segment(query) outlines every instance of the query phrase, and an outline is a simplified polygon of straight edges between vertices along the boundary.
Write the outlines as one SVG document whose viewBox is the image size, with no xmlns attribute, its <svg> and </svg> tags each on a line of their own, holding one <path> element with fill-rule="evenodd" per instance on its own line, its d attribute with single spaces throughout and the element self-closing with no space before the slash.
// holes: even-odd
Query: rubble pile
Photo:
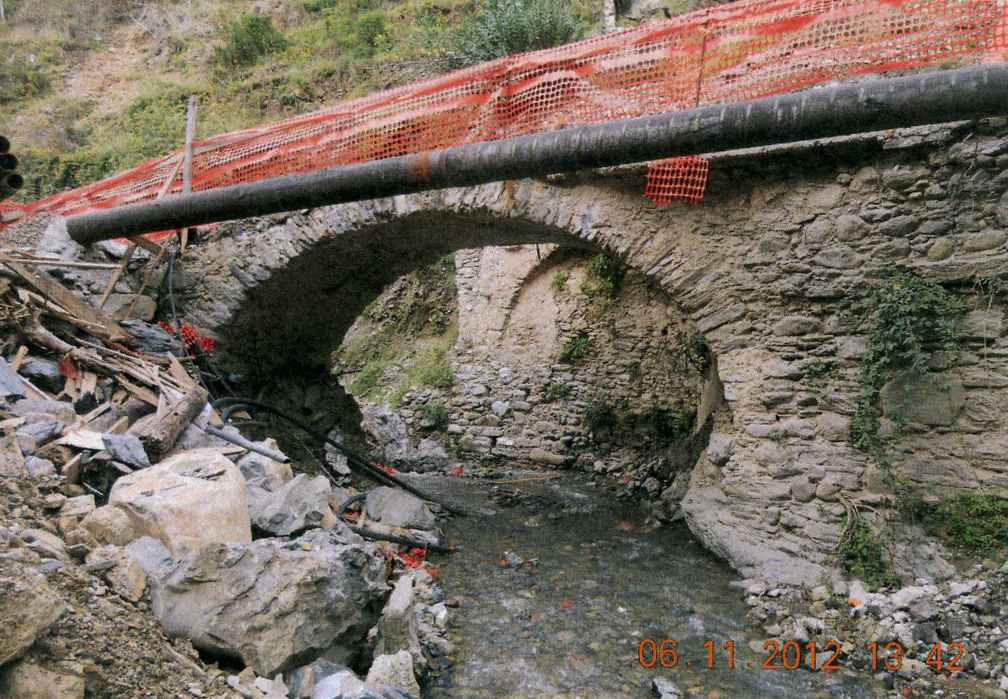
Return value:
<svg viewBox="0 0 1008 699">
<path fill-rule="evenodd" d="M 937 583 L 925 577 L 892 592 L 870 592 L 861 580 L 839 581 L 810 589 L 768 585 L 761 581 L 742 581 L 750 611 L 746 622 L 782 644 L 791 640 L 801 642 L 838 640 L 840 666 L 874 675 L 889 688 L 918 696 L 947 694 L 956 689 L 970 696 L 1008 697 L 1008 634 L 1000 612 L 1008 601 L 1008 564 L 977 563 L 972 579 Z M 890 644 L 898 644 L 879 651 L 873 668 L 872 642 L 880 649 Z M 755 641 L 754 650 L 762 653 L 762 641 Z M 901 660 L 898 665 L 894 655 L 898 649 Z"/>
<path fill-rule="evenodd" d="M 199 371 L 208 344 L 139 319 L 117 321 L 80 295 L 80 266 L 79 255 L 45 255 L 38 266 L 61 269 L 69 288 L 38 268 L 30 254 L 0 252 L 0 518 L 0 696 L 79 698 L 87 696 L 222 697 L 313 699 L 419 697 L 419 684 L 451 665 L 452 646 L 446 639 L 447 605 L 421 550 L 408 550 L 381 537 L 438 544 L 437 508 L 394 486 L 366 487 L 363 481 L 296 471 L 273 439 L 251 443 L 210 404 L 212 377 Z M 342 505 L 358 494 L 363 501 L 352 514 Z M 353 528 L 338 515 L 353 516 Z"/>
</svg>

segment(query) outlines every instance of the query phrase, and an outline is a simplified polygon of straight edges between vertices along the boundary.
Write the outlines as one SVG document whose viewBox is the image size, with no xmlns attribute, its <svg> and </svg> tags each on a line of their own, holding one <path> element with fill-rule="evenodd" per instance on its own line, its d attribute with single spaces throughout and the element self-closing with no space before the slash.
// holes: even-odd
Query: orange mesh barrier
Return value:
<svg viewBox="0 0 1008 699">
<path fill-rule="evenodd" d="M 743 0 L 569 45 L 500 59 L 272 124 L 208 139 L 195 146 L 193 192 L 270 177 L 600 121 L 767 96 L 873 72 L 1008 60 L 1008 2 L 1004 0 Z M 104 180 L 26 205 L 0 204 L 3 219 L 46 212 L 67 215 L 152 199 L 168 184 L 168 195 L 181 192 L 180 152 Z M 693 197 L 695 187 L 682 190 Z"/>
<path fill-rule="evenodd" d="M 647 181 L 644 196 L 650 197 L 653 203 L 658 205 L 669 204 L 677 200 L 696 204 L 704 195 L 710 163 L 705 159 L 697 156 L 684 156 L 650 162 L 647 174 Z"/>
</svg>

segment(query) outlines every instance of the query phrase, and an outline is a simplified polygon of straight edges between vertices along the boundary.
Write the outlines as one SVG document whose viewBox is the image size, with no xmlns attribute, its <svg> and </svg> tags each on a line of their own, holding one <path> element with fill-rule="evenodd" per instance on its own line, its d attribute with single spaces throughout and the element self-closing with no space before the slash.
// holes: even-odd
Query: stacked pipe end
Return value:
<svg viewBox="0 0 1008 699">
<path fill-rule="evenodd" d="M 19 163 L 17 157 L 10 152 L 10 142 L 7 137 L 0 135 L 0 201 L 7 199 L 24 186 L 24 178 L 17 170 Z"/>
</svg>

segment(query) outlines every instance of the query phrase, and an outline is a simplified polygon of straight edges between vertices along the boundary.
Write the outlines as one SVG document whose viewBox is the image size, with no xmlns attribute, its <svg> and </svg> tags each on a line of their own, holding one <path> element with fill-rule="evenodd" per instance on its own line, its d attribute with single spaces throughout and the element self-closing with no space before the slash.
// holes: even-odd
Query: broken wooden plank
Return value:
<svg viewBox="0 0 1008 699">
<path fill-rule="evenodd" d="M 137 247 L 136 243 L 131 243 L 125 252 L 116 270 L 113 274 L 108 283 L 104 292 L 97 305 L 99 311 L 103 308 L 114 288 L 125 271 Z"/>
<path fill-rule="evenodd" d="M 60 473 L 66 478 L 68 483 L 73 484 L 78 484 L 80 481 L 80 472 L 83 453 L 79 453 L 63 465 Z"/>
<path fill-rule="evenodd" d="M 11 369 L 16 372 L 19 371 L 20 367 L 28 353 L 28 347 L 23 345 L 18 349 L 18 350 L 14 359 L 11 364 Z"/>
<path fill-rule="evenodd" d="M 85 449 L 91 451 L 100 451 L 104 449 L 104 444 L 102 440 L 103 432 L 99 432 L 85 429 L 80 429 L 56 440 L 55 444 L 70 446 L 79 449 Z"/>
<path fill-rule="evenodd" d="M 29 284 L 45 297 L 53 301 L 77 318 L 97 327 L 103 330 L 105 335 L 102 339 L 113 341 L 127 340 L 130 336 L 114 320 L 88 304 L 82 299 L 61 284 L 46 276 L 33 273 L 24 265 L 7 257 L 0 256 L 0 261 L 19 275 Z"/>
</svg>

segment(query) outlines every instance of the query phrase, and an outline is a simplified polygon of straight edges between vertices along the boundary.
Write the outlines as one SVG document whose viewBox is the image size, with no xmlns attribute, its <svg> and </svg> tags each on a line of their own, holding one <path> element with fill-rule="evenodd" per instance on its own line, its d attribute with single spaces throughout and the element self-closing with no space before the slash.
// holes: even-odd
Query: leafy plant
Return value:
<svg viewBox="0 0 1008 699">
<path fill-rule="evenodd" d="M 446 364 L 439 364 L 422 368 L 419 374 L 419 380 L 422 385 L 427 386 L 445 389 L 450 388 L 455 384 L 456 379 L 450 367 Z"/>
<path fill-rule="evenodd" d="M 548 401 L 552 402 L 560 400 L 570 395 L 571 391 L 570 385 L 566 383 L 550 383 L 546 393 Z"/>
<path fill-rule="evenodd" d="M 611 438 L 619 423 L 618 416 L 615 409 L 609 402 L 599 401 L 587 407 L 583 415 L 585 425 L 591 433 L 594 441 L 601 442 L 607 438 Z"/>
<path fill-rule="evenodd" d="M 551 287 L 557 294 L 566 290 L 566 285 L 570 277 L 569 273 L 565 271 L 562 271 L 555 274 L 551 282 Z"/>
<path fill-rule="evenodd" d="M 245 67 L 253 65 L 263 56 L 285 49 L 290 44 L 283 35 L 273 24 L 272 17 L 245 12 L 236 20 L 231 23 L 226 30 L 227 42 L 222 46 L 215 47 L 215 57 L 222 65 L 236 67 Z"/>
<path fill-rule="evenodd" d="M 447 427 L 449 415 L 447 408 L 443 403 L 437 402 L 425 405 L 423 411 L 423 420 L 431 424 L 432 429 L 441 430 Z"/>
<path fill-rule="evenodd" d="M 641 420 L 649 438 L 660 441 L 671 440 L 680 440 L 688 437 L 695 419 L 696 411 L 684 408 L 674 413 L 667 408 L 656 406 L 651 406 L 642 413 Z"/>
<path fill-rule="evenodd" d="M 580 287 L 583 292 L 590 297 L 599 297 L 609 299 L 615 298 L 618 294 L 620 287 L 625 276 L 625 268 L 616 260 L 604 254 L 599 254 L 591 259 L 586 270 L 587 274 Z"/>
<path fill-rule="evenodd" d="M 951 546 L 973 554 L 990 555 L 1008 547 L 1008 500 L 994 492 L 959 491 L 939 503 L 929 503 L 918 496 L 913 500 L 916 504 L 916 513 L 928 532 L 943 539 Z"/>
<path fill-rule="evenodd" d="M 380 360 L 373 360 L 368 362 L 359 370 L 351 383 L 351 391 L 356 396 L 367 396 L 377 385 L 381 377 L 388 367 L 388 363 Z"/>
<path fill-rule="evenodd" d="M 626 371 L 630 374 L 635 376 L 639 374 L 641 366 L 641 359 L 634 359 L 627 362 L 626 367 Z"/>
<path fill-rule="evenodd" d="M 851 422 L 851 438 L 854 446 L 870 454 L 886 467 L 886 445 L 879 434 L 881 413 L 880 400 L 883 387 L 892 380 L 917 378 L 934 373 L 937 368 L 945 368 L 954 364 L 962 337 L 956 328 L 956 320 L 965 306 L 936 282 L 923 279 L 910 272 L 897 272 L 886 277 L 883 282 L 872 294 L 868 308 L 868 347 L 863 360 L 857 411 Z M 935 361 L 938 352 L 942 355 L 940 363 Z"/>
<path fill-rule="evenodd" d="M 819 361 L 815 361 L 806 366 L 804 372 L 804 377 L 806 385 L 815 389 L 822 389 L 831 380 L 835 380 L 839 378 L 839 368 L 837 364 L 831 362 Z"/>
<path fill-rule="evenodd" d="M 561 362 L 571 364 L 578 364 L 596 351 L 596 346 L 593 339 L 586 334 L 582 333 L 569 339 L 565 344 L 561 351 L 559 358 Z"/>
<path fill-rule="evenodd" d="M 836 557 L 842 569 L 851 576 L 861 579 L 871 588 L 885 587 L 898 582 L 888 564 L 884 549 L 866 521 L 858 519 L 845 530 L 836 550 Z"/>
<path fill-rule="evenodd" d="M 467 19 L 455 34 L 451 41 L 456 60 L 465 66 L 486 61 L 512 54 L 525 52 L 572 42 L 582 37 L 588 27 L 571 11 L 567 2 L 563 0 L 491 0 L 485 7 Z"/>
</svg>

